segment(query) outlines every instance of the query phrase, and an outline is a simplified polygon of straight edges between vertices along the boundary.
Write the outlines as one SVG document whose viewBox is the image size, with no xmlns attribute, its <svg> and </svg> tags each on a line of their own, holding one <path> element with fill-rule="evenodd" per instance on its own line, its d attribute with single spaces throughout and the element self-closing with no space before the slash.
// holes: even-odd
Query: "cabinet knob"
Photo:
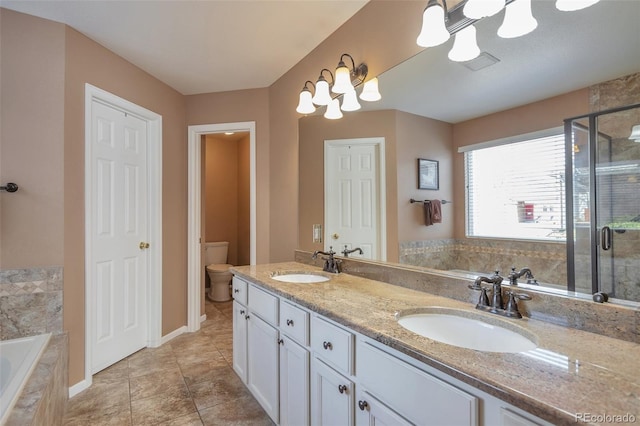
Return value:
<svg viewBox="0 0 640 426">
<path fill-rule="evenodd" d="M 245 310 L 240 310 L 240 314 L 243 315 L 245 314 Z"/>
<path fill-rule="evenodd" d="M 279 339 L 277 342 L 279 343 L 277 344 L 284 345 L 284 341 L 283 339 Z"/>
<path fill-rule="evenodd" d="M 251 317 L 248 315 L 246 315 L 245 318 L 247 320 Z"/>
<path fill-rule="evenodd" d="M 289 326 L 293 326 L 294 322 L 293 320 L 289 319 L 286 320 L 286 325 Z"/>
<path fill-rule="evenodd" d="M 330 342 L 324 341 L 323 344 L 323 348 L 326 350 L 332 350 L 332 343 Z"/>
<path fill-rule="evenodd" d="M 240 291 L 240 290 L 236 288 L 235 290 L 234 288 L 234 293 L 239 293 Z"/>
<path fill-rule="evenodd" d="M 361 399 L 358 403 L 359 408 L 363 411 L 368 407 L 368 405 L 367 401 L 362 401 Z"/>
<path fill-rule="evenodd" d="M 342 394 L 346 392 L 347 390 L 347 386 L 345 385 L 339 385 L 338 388 L 339 392 Z"/>
</svg>

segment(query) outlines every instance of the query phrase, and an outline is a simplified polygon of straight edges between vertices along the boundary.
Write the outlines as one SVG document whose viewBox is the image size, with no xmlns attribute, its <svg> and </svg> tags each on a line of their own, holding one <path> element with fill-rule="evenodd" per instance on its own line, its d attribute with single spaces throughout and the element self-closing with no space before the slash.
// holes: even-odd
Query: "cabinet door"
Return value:
<svg viewBox="0 0 640 426">
<path fill-rule="evenodd" d="M 392 425 L 409 426 L 412 424 L 406 420 L 365 391 L 357 391 L 356 424 L 358 426 L 381 426 Z"/>
<path fill-rule="evenodd" d="M 248 364 L 248 388 L 276 424 L 279 424 L 279 356 L 278 331 L 273 327 L 255 315 L 251 313 L 248 322 L 248 338 L 247 342 Z"/>
<path fill-rule="evenodd" d="M 315 425 L 323 425 L 332 426 L 336 425 L 349 426 L 354 425 L 354 387 L 353 383 L 319 360 L 315 358 L 312 361 L 312 376 L 311 399 L 312 423 Z"/>
<path fill-rule="evenodd" d="M 233 368 L 244 383 L 247 383 L 247 321 L 246 317 L 248 316 L 247 308 L 235 301 L 233 303 Z"/>
<path fill-rule="evenodd" d="M 310 420 L 309 404 L 310 386 L 310 358 L 309 351 L 296 343 L 291 339 L 285 336 L 281 336 L 280 359 L 280 423 L 284 426 L 288 425 L 297 426 L 308 425 Z"/>
</svg>

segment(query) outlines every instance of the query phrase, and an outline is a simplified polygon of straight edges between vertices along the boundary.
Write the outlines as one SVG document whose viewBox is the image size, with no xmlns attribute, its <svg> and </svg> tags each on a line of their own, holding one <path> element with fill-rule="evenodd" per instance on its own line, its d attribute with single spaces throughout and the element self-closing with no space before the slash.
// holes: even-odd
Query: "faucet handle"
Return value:
<svg viewBox="0 0 640 426">
<path fill-rule="evenodd" d="M 516 299 L 525 300 L 531 300 L 531 296 L 523 293 L 517 293 L 513 291 L 507 291 L 508 296 L 509 294 L 509 299 L 505 308 L 505 316 L 516 318 L 523 318 L 519 311 Z"/>
</svg>

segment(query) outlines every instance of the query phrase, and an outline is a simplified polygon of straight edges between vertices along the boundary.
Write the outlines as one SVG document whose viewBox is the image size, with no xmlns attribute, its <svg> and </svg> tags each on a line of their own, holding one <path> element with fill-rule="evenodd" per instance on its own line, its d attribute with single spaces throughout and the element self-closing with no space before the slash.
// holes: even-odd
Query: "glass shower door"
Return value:
<svg viewBox="0 0 640 426">
<path fill-rule="evenodd" d="M 570 225 L 567 233 L 569 290 L 584 293 L 602 292 L 614 298 L 640 302 L 640 135 L 634 136 L 633 129 L 636 125 L 640 131 L 640 104 L 597 113 L 565 121 L 568 171 L 573 176 L 567 187 L 570 196 L 568 206 Z"/>
</svg>

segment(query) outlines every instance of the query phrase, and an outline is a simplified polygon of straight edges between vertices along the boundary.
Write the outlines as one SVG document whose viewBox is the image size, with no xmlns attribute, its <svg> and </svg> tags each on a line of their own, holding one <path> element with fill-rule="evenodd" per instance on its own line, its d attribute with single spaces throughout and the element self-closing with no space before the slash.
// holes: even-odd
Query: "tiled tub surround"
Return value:
<svg viewBox="0 0 640 426">
<path fill-rule="evenodd" d="M 62 267 L 55 266 L 39 268 L 0 270 L 0 340 L 4 340 L 47 333 L 58 334 L 62 332 L 62 322 L 63 278 Z"/>
<path fill-rule="evenodd" d="M 529 267 L 538 281 L 546 283 L 559 284 L 566 287 L 567 278 L 566 263 L 566 247 L 564 243 L 544 242 L 528 242 L 511 240 L 473 239 L 448 239 L 401 242 L 399 252 L 399 263 L 418 266 L 446 271 L 455 270 L 469 271 L 486 274 L 490 274 L 497 270 L 505 277 L 509 272 L 511 267 L 515 267 L 519 270 L 524 267 Z"/>
<path fill-rule="evenodd" d="M 279 271 L 318 272 L 319 268 L 297 262 L 284 263 L 232 268 L 233 272 L 284 298 L 291 300 L 362 334 L 378 341 L 466 383 L 555 424 L 576 424 L 576 414 L 584 413 L 601 414 L 631 414 L 640 417 L 640 344 L 526 318 L 513 321 L 537 336 L 539 348 L 547 351 L 555 357 L 555 363 L 533 357 L 531 353 L 507 354 L 474 351 L 439 343 L 412 333 L 399 325 L 393 317 L 396 311 L 427 306 L 438 306 L 469 310 L 473 309 L 473 304 L 389 284 L 344 273 L 333 276 L 329 282 L 309 284 L 281 283 L 270 278 L 272 273 Z M 370 263 L 348 260 L 343 263 L 350 269 L 357 267 L 384 278 L 392 276 L 406 279 L 410 287 L 419 287 L 418 281 L 427 281 L 425 272 L 419 280 L 410 272 L 403 275 L 400 268 L 381 268 Z M 457 285 L 458 292 L 475 299 L 469 290 L 460 281 L 443 285 L 451 290 Z M 631 317 L 638 319 L 638 311 L 631 311 Z M 298 257 L 305 252 L 297 252 Z"/>
<path fill-rule="evenodd" d="M 19 398 L 13 408 L 6 423 L 6 426 L 45 425 L 61 425 L 64 414 L 68 397 L 68 338 L 66 334 L 59 334 L 52 337 L 26 383 Z"/>
</svg>

